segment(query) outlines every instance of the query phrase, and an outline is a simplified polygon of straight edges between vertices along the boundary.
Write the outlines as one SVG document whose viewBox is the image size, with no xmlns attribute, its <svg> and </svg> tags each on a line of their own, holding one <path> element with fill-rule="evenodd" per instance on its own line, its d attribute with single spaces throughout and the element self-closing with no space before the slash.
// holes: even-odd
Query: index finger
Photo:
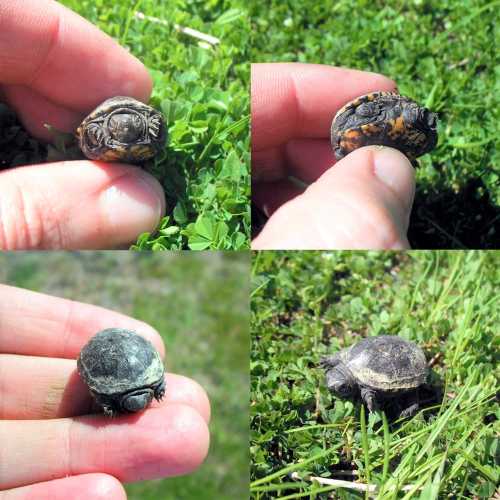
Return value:
<svg viewBox="0 0 500 500">
<path fill-rule="evenodd" d="M 51 296 L 31 291 L 0 284 L 0 353 L 75 359 L 83 346 L 94 334 L 103 329 L 113 327 L 131 329 L 151 341 L 162 357 L 166 354 L 162 338 L 151 326 L 122 314 L 96 306 Z"/>
<path fill-rule="evenodd" d="M 329 138 L 330 125 L 335 114 L 344 104 L 358 96 L 373 91 L 388 91 L 396 89 L 396 84 L 387 77 L 374 73 L 316 64 L 288 63 L 252 64 L 251 74 L 252 151 L 257 152 L 277 147 L 294 138 Z"/>
<path fill-rule="evenodd" d="M 0 439 L 2 443 L 2 466 L 0 470 L 0 490 L 72 475 L 77 475 L 92 472 L 105 472 L 124 482 L 174 476 L 191 472 L 201 464 L 208 452 L 209 433 L 206 421 L 195 409 L 187 405 L 175 403 L 151 408 L 144 412 L 126 415 L 111 419 L 100 416 L 89 416 L 44 420 L 0 420 Z"/>
<path fill-rule="evenodd" d="M 144 65 L 111 38 L 80 16 L 53 0 L 4 0 L 0 4 L 0 81 L 5 84 L 28 87 L 52 102 L 76 111 L 86 112 L 106 98 L 116 95 L 128 95 L 143 101 L 148 101 L 152 86 L 151 79 Z"/>
</svg>

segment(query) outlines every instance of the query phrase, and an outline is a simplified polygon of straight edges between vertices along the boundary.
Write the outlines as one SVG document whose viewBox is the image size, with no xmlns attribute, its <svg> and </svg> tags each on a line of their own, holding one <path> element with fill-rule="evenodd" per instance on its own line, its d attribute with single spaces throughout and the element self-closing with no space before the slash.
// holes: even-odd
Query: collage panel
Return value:
<svg viewBox="0 0 500 500">
<path fill-rule="evenodd" d="M 494 498 L 498 482 L 498 394 L 499 252 L 472 251 L 396 252 L 254 252 L 252 261 L 250 441 L 251 459 L 251 499 L 358 498 L 480 499 Z"/>
<path fill-rule="evenodd" d="M 90 1 L 72 0 L 1 0 L 0 7 L 0 173 L 1 213 L 0 250 L 66 249 L 205 250 L 241 250 L 249 248 L 250 232 L 249 115 L 249 21 L 243 3 L 237 0 L 204 3 L 193 0 Z"/>
<path fill-rule="evenodd" d="M 252 250 L 393 249 L 494 249 L 500 248 L 500 184 L 499 131 L 496 65 L 498 50 L 495 38 L 498 17 L 494 3 L 479 0 L 417 1 L 356 1 L 318 2 L 314 0 L 255 0 L 249 5 L 253 32 L 251 52 L 252 178 Z"/>
<path fill-rule="evenodd" d="M 0 257 L 0 494 L 4 498 L 49 499 L 117 499 L 142 500 L 206 498 L 234 499 L 248 496 L 249 254 L 216 252 L 140 253 L 102 252 L 2 253 Z"/>
</svg>

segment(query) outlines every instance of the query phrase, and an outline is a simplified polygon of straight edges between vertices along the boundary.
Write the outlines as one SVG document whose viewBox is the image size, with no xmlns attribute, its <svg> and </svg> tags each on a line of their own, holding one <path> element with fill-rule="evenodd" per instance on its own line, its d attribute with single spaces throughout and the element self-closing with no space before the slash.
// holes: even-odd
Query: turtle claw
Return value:
<svg viewBox="0 0 500 500">
<path fill-rule="evenodd" d="M 161 126 L 161 120 L 159 115 L 154 115 L 154 116 L 150 118 L 149 125 L 149 131 L 152 136 L 156 139 L 158 138 Z"/>
<path fill-rule="evenodd" d="M 101 408 L 103 409 L 104 416 L 110 418 L 114 418 L 117 414 L 113 409 L 112 407 L 105 405 Z"/>
<path fill-rule="evenodd" d="M 166 385 L 164 379 L 161 384 L 156 388 L 154 396 L 155 398 L 158 402 L 162 400 L 165 394 L 166 389 Z"/>
<path fill-rule="evenodd" d="M 373 391 L 366 389 L 362 389 L 361 392 L 361 397 L 364 403 L 367 407 L 370 413 L 372 413 L 377 410 L 379 409 L 379 407 L 376 399 L 375 394 Z"/>
<path fill-rule="evenodd" d="M 402 419 L 410 418 L 412 417 L 418 412 L 419 408 L 419 404 L 417 403 L 413 403 L 413 404 L 406 408 L 402 410 L 399 414 L 399 418 Z"/>
</svg>

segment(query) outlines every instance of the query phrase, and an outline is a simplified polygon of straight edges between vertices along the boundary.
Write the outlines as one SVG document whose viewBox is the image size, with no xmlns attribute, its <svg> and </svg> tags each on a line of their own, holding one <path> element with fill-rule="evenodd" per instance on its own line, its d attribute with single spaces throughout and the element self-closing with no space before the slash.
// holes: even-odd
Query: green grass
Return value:
<svg viewBox="0 0 500 500">
<path fill-rule="evenodd" d="M 253 498 L 327 498 L 327 493 L 342 499 L 369 497 L 366 492 L 353 490 L 354 485 L 369 485 L 377 491 L 370 496 L 382 499 L 411 498 L 431 499 L 436 498 L 491 498 L 498 480 L 499 424 L 500 408 L 495 398 L 498 387 L 498 347 L 500 256 L 498 252 L 413 252 L 408 253 L 348 252 L 260 252 L 253 255 L 251 314 L 251 489 Z M 318 368 L 319 357 L 354 343 L 365 335 L 393 334 L 415 341 L 422 346 L 428 359 L 434 359 L 434 381 L 443 385 L 444 398 L 441 405 L 421 411 L 413 418 L 400 423 L 388 423 L 383 412 L 366 415 L 358 403 L 333 398 L 325 387 L 323 371 Z M 310 476 L 347 481 L 342 487 L 312 481 Z"/>
<path fill-rule="evenodd" d="M 248 406 L 249 312 L 248 307 L 249 255 L 241 253 L 141 253 L 113 252 L 47 253 L 0 253 L 0 282 L 28 288 L 63 297 L 104 306 L 145 321 L 155 327 L 165 340 L 167 370 L 188 376 L 198 381 L 208 393 L 212 405 L 211 446 L 207 460 L 198 471 L 189 476 L 126 485 L 129 500 L 170 500 L 201 498 L 234 499 L 248 496 Z"/>
<path fill-rule="evenodd" d="M 251 59 L 256 62 L 291 61 L 336 65 L 383 73 L 397 81 L 400 92 L 413 98 L 439 114 L 439 142 L 436 150 L 420 159 L 420 167 L 417 172 L 417 191 L 409 233 L 410 243 L 416 248 L 498 248 L 500 244 L 500 158 L 499 154 L 500 116 L 498 74 L 499 0 L 396 0 L 391 2 L 360 0 L 339 0 L 335 2 L 318 2 L 314 0 L 255 0 L 251 5 L 252 42 Z"/>
<path fill-rule="evenodd" d="M 194 0 L 123 0 L 110 2 L 101 0 L 63 0 L 62 3 L 74 10 L 114 38 L 147 66 L 154 79 L 152 104 L 163 112 L 168 121 L 169 137 L 168 145 L 155 163 L 147 169 L 159 179 L 165 189 L 169 210 L 157 233 L 140 235 L 135 248 L 159 250 L 168 249 L 218 249 L 237 250 L 249 247 L 250 230 L 249 185 L 249 98 L 248 94 L 249 66 L 248 46 L 249 26 L 243 4 L 240 0 L 202 2 Z M 197 39 L 179 33 L 175 28 L 175 24 L 194 29 L 219 38 L 222 42 L 214 47 L 201 47 Z M 138 11 L 149 17 L 159 18 L 161 22 L 139 19 L 133 15 Z"/>
</svg>

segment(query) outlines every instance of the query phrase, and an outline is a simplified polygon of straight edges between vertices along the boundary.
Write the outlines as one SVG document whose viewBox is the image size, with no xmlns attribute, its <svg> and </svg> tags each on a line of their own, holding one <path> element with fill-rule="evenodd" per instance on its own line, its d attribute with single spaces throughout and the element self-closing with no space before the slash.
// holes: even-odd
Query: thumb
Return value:
<svg viewBox="0 0 500 500">
<path fill-rule="evenodd" d="M 342 248 L 365 249 L 393 249 L 408 248 L 409 244 L 406 236 L 415 190 L 414 170 L 409 160 L 400 152 L 389 147 L 370 146 L 356 150 L 337 163 L 327 171 L 303 193 L 280 207 L 270 218 L 261 232 L 252 244 L 252 249 L 337 249 Z"/>
<path fill-rule="evenodd" d="M 15 168 L 0 172 L 0 250 L 64 249 L 101 249 L 121 247 L 135 241 L 140 233 L 154 230 L 165 211 L 165 200 L 163 190 L 157 180 L 140 168 L 123 164 L 81 160 L 69 162 L 48 163 Z"/>
</svg>

